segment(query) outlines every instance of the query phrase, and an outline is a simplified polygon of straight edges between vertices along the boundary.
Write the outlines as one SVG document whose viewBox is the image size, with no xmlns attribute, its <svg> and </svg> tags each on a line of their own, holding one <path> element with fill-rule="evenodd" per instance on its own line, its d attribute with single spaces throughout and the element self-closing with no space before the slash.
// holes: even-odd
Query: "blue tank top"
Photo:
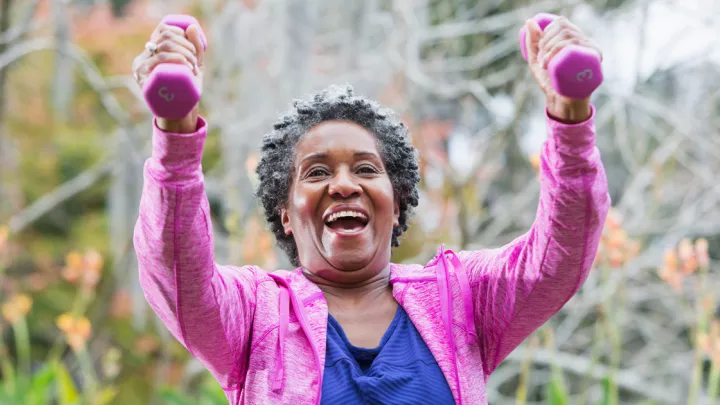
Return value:
<svg viewBox="0 0 720 405">
<path fill-rule="evenodd" d="M 349 342 L 341 326 L 332 316 L 328 314 L 327 347 L 322 392 L 321 405 L 413 405 L 427 403 L 438 405 L 450 405 L 455 403 L 449 386 L 438 365 L 424 341 L 401 306 L 399 306 L 395 317 L 376 348 L 370 349 L 356 347 Z"/>
</svg>

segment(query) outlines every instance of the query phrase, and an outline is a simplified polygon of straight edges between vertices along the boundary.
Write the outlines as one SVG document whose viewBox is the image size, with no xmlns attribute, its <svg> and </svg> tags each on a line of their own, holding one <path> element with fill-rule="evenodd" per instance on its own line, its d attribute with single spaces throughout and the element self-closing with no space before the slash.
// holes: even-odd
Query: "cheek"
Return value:
<svg viewBox="0 0 720 405">
<path fill-rule="evenodd" d="M 374 198 L 377 209 L 382 211 L 385 215 L 392 215 L 394 211 L 394 191 L 392 185 L 389 180 L 384 181 L 381 186 L 376 188 L 375 194 Z"/>
<path fill-rule="evenodd" d="M 312 197 L 312 193 L 308 193 L 301 189 L 294 189 L 290 203 L 292 207 L 291 214 L 292 212 L 291 221 L 295 227 L 300 226 L 304 220 L 312 219 L 316 203 Z"/>
</svg>

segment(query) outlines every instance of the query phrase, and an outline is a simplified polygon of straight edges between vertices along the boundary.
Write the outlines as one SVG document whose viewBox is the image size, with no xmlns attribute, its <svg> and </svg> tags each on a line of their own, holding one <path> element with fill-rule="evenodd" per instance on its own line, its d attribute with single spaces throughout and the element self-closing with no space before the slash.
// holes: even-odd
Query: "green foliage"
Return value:
<svg viewBox="0 0 720 405">
<path fill-rule="evenodd" d="M 117 393 L 112 387 L 106 387 L 91 400 L 84 398 L 78 390 L 64 364 L 58 362 L 53 364 L 47 363 L 39 370 L 34 373 L 30 379 L 20 378 L 13 380 L 4 379 L 0 389 L 0 403 L 4 405 L 46 405 L 55 402 L 59 405 L 107 405 L 111 403 Z"/>
<path fill-rule="evenodd" d="M 549 382 L 546 387 L 546 391 L 547 405 L 570 405 L 570 402 L 562 375 L 559 373 L 553 372 L 553 376 Z"/>
<path fill-rule="evenodd" d="M 204 381 L 200 388 L 198 393 L 194 395 L 183 393 L 178 390 L 174 387 L 166 387 L 160 390 L 160 398 L 168 405 L 227 405 L 227 399 L 219 384 L 214 379 L 207 377 Z"/>
<path fill-rule="evenodd" d="M 617 386 L 613 378 L 607 376 L 602 380 L 603 392 L 603 400 L 597 405 L 618 405 L 618 391 Z"/>
</svg>

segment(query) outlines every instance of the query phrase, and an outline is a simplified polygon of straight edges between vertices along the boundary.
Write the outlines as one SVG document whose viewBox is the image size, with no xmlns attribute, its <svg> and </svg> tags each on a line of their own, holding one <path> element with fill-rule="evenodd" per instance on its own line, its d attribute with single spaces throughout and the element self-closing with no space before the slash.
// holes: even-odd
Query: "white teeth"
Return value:
<svg viewBox="0 0 720 405">
<path fill-rule="evenodd" d="M 356 217 L 364 219 L 362 220 L 367 220 L 367 216 L 362 213 L 355 211 L 340 211 L 342 212 L 338 212 L 331 215 L 327 218 L 326 222 L 330 223 L 340 218 L 349 217 Z"/>
</svg>

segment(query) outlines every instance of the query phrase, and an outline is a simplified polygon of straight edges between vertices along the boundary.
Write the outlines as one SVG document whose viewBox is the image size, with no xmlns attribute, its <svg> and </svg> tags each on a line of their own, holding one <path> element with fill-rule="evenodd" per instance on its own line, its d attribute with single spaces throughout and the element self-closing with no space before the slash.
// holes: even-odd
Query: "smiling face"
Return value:
<svg viewBox="0 0 720 405">
<path fill-rule="evenodd" d="M 282 222 L 285 232 L 294 236 L 302 266 L 316 275 L 335 282 L 358 282 L 372 277 L 387 267 L 390 259 L 393 228 L 398 226 L 399 207 L 394 197 L 393 188 L 377 148 L 377 138 L 370 132 L 359 125 L 343 121 L 326 121 L 314 127 L 303 136 L 296 146 L 294 159 L 292 184 L 287 205 L 281 212 Z"/>
</svg>

